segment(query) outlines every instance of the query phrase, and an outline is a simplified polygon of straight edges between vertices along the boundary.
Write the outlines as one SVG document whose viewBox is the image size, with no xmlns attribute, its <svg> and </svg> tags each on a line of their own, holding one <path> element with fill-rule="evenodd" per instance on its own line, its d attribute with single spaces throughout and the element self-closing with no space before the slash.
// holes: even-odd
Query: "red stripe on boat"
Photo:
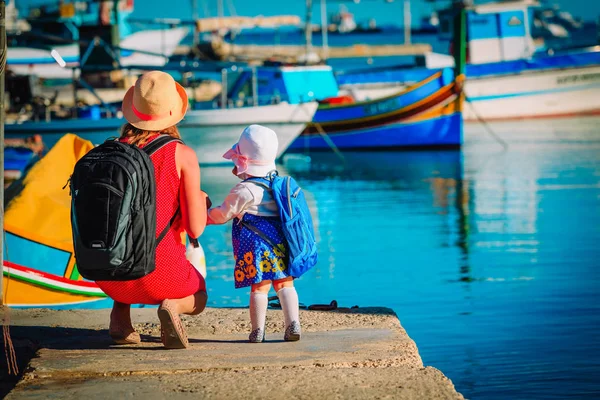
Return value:
<svg viewBox="0 0 600 400">
<path fill-rule="evenodd" d="M 58 282 L 89 288 L 98 288 L 95 282 L 85 281 L 77 281 L 69 279 L 27 267 L 10 262 L 5 260 L 3 265 L 12 269 L 36 275 Z"/>
</svg>

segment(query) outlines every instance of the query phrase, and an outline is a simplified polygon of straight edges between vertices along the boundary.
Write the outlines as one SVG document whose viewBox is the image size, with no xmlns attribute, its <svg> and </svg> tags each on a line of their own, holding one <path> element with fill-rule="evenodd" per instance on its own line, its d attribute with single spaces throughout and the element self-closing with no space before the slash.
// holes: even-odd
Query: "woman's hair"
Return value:
<svg viewBox="0 0 600 400">
<path fill-rule="evenodd" d="M 120 138 L 125 139 L 129 139 L 129 143 L 139 146 L 143 146 L 147 142 L 149 138 L 157 134 L 166 134 L 178 139 L 181 139 L 181 136 L 176 125 L 167 128 L 160 131 L 153 131 L 143 130 L 135 127 L 129 123 L 126 123 L 122 128 Z"/>
</svg>

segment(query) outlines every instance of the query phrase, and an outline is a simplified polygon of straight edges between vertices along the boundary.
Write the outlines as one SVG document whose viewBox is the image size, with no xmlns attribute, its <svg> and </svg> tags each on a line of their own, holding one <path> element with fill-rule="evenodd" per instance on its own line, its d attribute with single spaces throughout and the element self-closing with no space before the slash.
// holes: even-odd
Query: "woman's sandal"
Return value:
<svg viewBox="0 0 600 400">
<path fill-rule="evenodd" d="M 133 344 L 137 344 L 141 343 L 141 338 L 138 332 L 134 331 L 128 333 L 123 331 L 117 330 L 111 331 L 109 327 L 109 334 L 112 339 L 116 344 L 121 345 Z"/>
<path fill-rule="evenodd" d="M 159 307 L 157 312 L 161 325 L 161 340 L 166 349 L 182 349 L 188 347 L 188 337 L 173 303 L 168 300 L 164 300 Z"/>
</svg>

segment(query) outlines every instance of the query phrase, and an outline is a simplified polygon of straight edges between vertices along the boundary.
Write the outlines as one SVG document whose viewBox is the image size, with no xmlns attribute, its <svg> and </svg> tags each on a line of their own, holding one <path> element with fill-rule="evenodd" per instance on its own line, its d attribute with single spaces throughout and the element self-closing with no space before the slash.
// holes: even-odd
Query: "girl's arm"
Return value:
<svg viewBox="0 0 600 400">
<path fill-rule="evenodd" d="M 254 197 L 251 191 L 244 184 L 237 184 L 230 192 L 220 206 L 208 210 L 208 224 L 223 224 L 236 217 L 243 212 L 243 211 L 254 203 Z"/>
<path fill-rule="evenodd" d="M 195 151 L 189 147 L 181 144 L 177 144 L 175 157 L 177 167 L 180 177 L 180 197 L 181 219 L 184 228 L 190 237 L 197 238 L 202 234 L 205 228 L 207 220 L 207 195 L 200 188 L 200 169 L 197 157 Z"/>
</svg>

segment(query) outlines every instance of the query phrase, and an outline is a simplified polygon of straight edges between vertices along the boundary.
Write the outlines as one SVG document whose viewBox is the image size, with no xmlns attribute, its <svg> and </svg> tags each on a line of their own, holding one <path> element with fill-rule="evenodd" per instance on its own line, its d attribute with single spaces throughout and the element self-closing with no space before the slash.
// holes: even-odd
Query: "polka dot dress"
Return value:
<svg viewBox="0 0 600 400">
<path fill-rule="evenodd" d="M 139 279 L 130 281 L 97 281 L 98 286 L 109 296 L 116 301 L 128 304 L 157 304 L 166 299 L 176 299 L 183 298 L 205 289 L 204 279 L 185 257 L 185 247 L 181 240 L 183 229 L 177 230 L 172 227 L 156 249 L 156 269 L 151 273 Z M 176 142 L 171 142 L 152 154 L 151 159 L 154 165 L 157 197 L 157 218 L 156 235 L 158 236 L 171 219 L 177 209 L 179 202 L 180 179 L 177 172 L 175 157 Z"/>
<path fill-rule="evenodd" d="M 242 220 L 236 218 L 233 222 L 232 235 L 233 249 L 235 261 L 234 275 L 236 288 L 247 287 L 265 280 L 279 280 L 287 277 L 288 251 L 287 242 L 283 234 L 281 222 L 279 217 L 263 217 L 245 213 Z M 270 240 L 267 241 L 252 229 L 256 229 Z"/>
</svg>

